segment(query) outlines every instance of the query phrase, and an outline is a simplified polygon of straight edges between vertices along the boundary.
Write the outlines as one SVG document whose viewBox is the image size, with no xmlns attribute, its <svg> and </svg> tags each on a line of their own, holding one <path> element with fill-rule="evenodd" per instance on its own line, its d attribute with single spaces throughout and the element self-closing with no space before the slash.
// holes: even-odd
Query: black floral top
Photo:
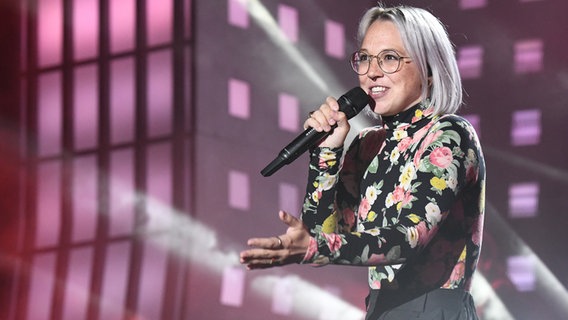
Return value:
<svg viewBox="0 0 568 320">
<path fill-rule="evenodd" d="M 307 194 L 303 205 L 302 220 L 312 234 L 309 249 L 302 263 L 358 265 L 369 266 L 369 284 L 372 289 L 400 290 L 410 292 L 424 292 L 437 288 L 469 290 L 471 280 L 478 261 L 482 237 L 485 194 L 485 165 L 478 138 L 471 124 L 457 115 L 434 116 L 430 108 L 426 110 L 419 104 L 392 117 L 383 117 L 383 127 L 368 128 L 356 137 L 349 148 L 340 166 L 341 149 L 315 148 L 311 151 Z"/>
</svg>

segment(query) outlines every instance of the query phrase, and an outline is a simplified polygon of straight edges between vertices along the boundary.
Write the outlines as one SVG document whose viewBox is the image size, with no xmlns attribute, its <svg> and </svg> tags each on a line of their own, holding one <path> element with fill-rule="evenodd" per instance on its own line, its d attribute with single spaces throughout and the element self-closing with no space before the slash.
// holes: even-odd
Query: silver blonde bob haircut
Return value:
<svg viewBox="0 0 568 320">
<path fill-rule="evenodd" d="M 429 12 L 423 9 L 405 6 L 386 8 L 380 4 L 370 9 L 365 13 L 360 21 L 358 31 L 358 45 L 360 46 L 369 27 L 377 20 L 390 21 L 394 23 L 399 31 L 405 48 L 412 59 L 417 64 L 421 76 L 422 90 L 421 97 L 423 102 L 430 101 L 425 107 L 432 107 L 434 113 L 438 115 L 455 113 L 462 104 L 463 94 L 461 80 L 453 46 L 445 28 L 439 20 Z"/>
</svg>

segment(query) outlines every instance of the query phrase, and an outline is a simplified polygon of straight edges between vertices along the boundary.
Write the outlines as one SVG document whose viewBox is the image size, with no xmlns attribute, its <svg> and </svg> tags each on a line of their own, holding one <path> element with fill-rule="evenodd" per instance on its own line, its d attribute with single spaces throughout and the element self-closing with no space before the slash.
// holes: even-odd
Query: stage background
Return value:
<svg viewBox="0 0 568 320">
<path fill-rule="evenodd" d="M 334 266 L 319 268 L 297 265 L 250 273 L 238 264 L 238 255 L 249 237 L 278 235 L 286 229 L 276 218 L 279 208 L 298 216 L 306 183 L 307 161 L 306 155 L 266 179 L 259 173 L 300 130 L 305 117 L 329 95 L 337 97 L 358 84 L 348 64 L 348 55 L 356 49 L 355 35 L 358 18 L 376 1 L 138 0 L 3 0 L 0 6 L 0 164 L 1 256 L 0 319 L 362 319 L 366 293 L 366 268 Z M 455 46 L 466 95 L 461 114 L 469 119 L 479 131 L 487 162 L 487 208 L 483 248 L 473 292 L 481 319 L 564 319 L 568 313 L 566 254 L 568 215 L 568 153 L 564 139 L 568 134 L 568 46 L 566 42 L 568 1 L 560 0 L 397 0 L 383 3 L 415 5 L 430 10 L 445 23 Z M 363 114 L 352 120 L 354 131 L 374 123 Z"/>
</svg>

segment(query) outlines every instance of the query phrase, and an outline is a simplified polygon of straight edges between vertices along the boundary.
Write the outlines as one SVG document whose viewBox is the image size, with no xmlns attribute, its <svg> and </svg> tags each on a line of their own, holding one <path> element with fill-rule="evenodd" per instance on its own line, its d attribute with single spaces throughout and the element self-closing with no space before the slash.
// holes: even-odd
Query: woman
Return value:
<svg viewBox="0 0 568 320">
<path fill-rule="evenodd" d="M 462 103 L 462 88 L 453 48 L 441 22 L 425 10 L 409 7 L 384 8 L 379 6 L 367 11 L 360 22 L 359 31 L 360 49 L 351 56 L 351 64 L 359 79 L 360 86 L 369 94 L 372 110 L 382 118 L 382 126 L 366 129 L 354 138 L 342 162 L 343 144 L 350 127 L 336 100 L 330 97 L 303 125 L 326 131 L 337 125 L 331 134 L 311 151 L 307 190 L 300 221 L 281 210 L 279 217 L 288 227 L 286 234 L 277 237 L 249 239 L 248 245 L 254 248 L 241 252 L 241 262 L 251 269 L 294 263 L 359 265 L 368 266 L 370 292 L 366 300 L 367 319 L 455 319 L 477 319 L 472 297 L 468 292 L 480 252 L 483 223 L 485 180 L 485 165 L 477 136 L 472 126 L 464 119 L 454 114 Z"/>
</svg>

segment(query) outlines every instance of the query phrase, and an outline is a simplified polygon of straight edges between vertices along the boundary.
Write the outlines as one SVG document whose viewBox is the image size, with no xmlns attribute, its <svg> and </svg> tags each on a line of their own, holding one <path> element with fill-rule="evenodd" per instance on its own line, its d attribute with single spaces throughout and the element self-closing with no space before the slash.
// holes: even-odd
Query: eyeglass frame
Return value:
<svg viewBox="0 0 568 320">
<path fill-rule="evenodd" d="M 411 57 L 401 56 L 397 51 L 390 49 L 385 49 L 380 52 L 376 55 L 372 55 L 368 53 L 366 53 L 370 58 L 366 72 L 360 74 L 356 69 L 354 63 L 354 56 L 361 53 L 366 51 L 362 50 L 358 50 L 352 53 L 349 60 L 351 66 L 353 71 L 357 74 L 361 76 L 361 75 L 365 75 L 370 71 L 373 58 L 377 58 L 377 63 L 381 71 L 386 74 L 393 74 L 401 70 L 402 65 L 401 61 L 405 59 L 411 59 Z M 390 52 L 394 54 L 397 58 L 398 65 L 396 69 L 392 72 L 388 72 L 384 70 L 382 64 L 384 60 L 378 57 L 386 52 Z"/>
</svg>

